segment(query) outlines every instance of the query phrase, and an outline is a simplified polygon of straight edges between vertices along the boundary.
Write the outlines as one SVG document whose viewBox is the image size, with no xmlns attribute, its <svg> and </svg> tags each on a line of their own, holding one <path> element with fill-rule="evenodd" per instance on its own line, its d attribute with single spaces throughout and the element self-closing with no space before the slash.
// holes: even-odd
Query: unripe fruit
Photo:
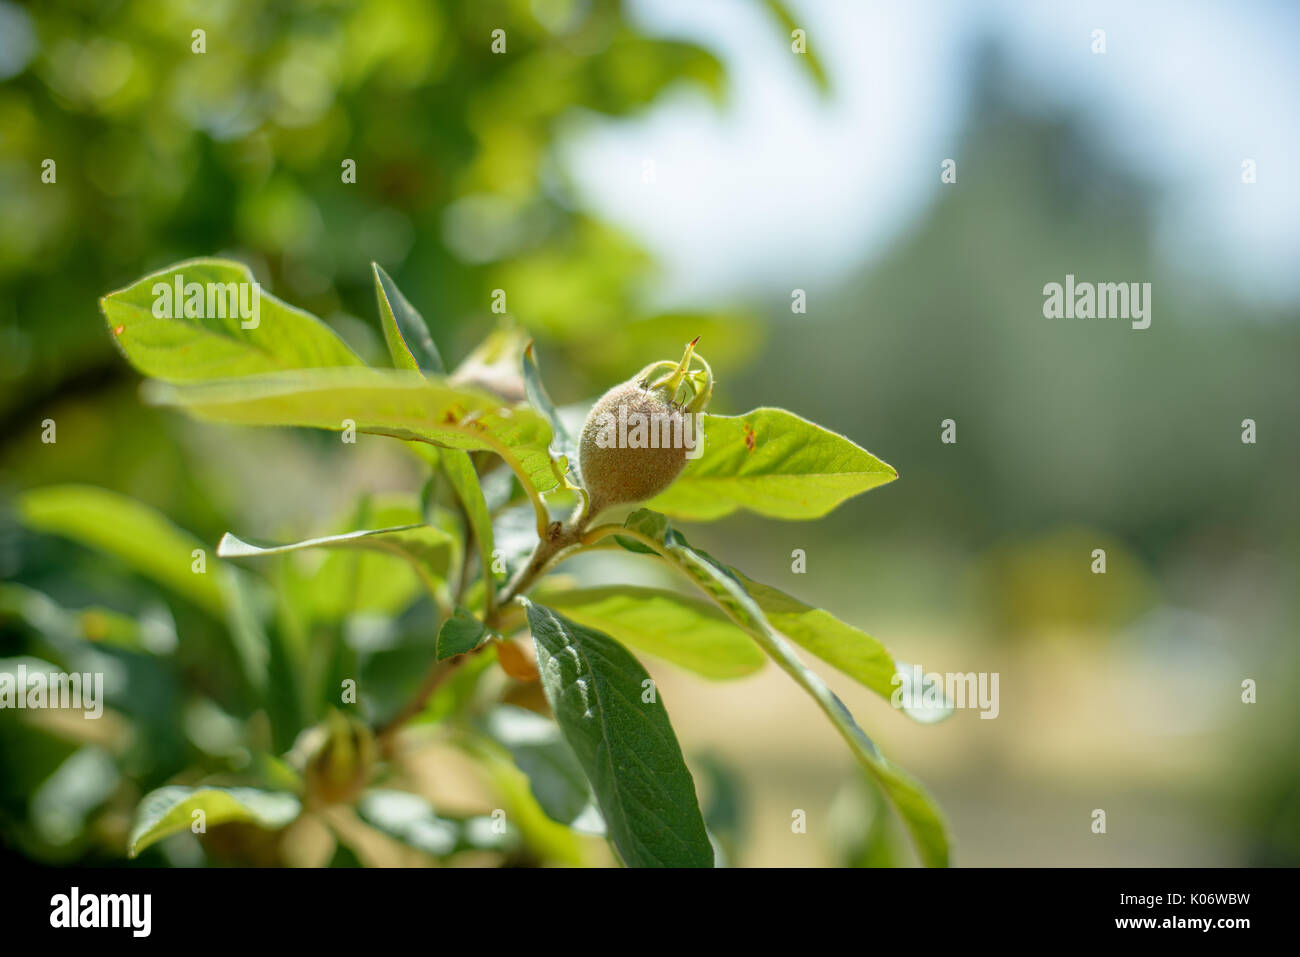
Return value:
<svg viewBox="0 0 1300 957">
<path fill-rule="evenodd" d="M 641 430 L 651 428 L 681 436 L 683 432 L 682 412 L 671 406 L 659 390 L 649 391 L 633 380 L 612 388 L 595 404 L 584 425 L 579 448 L 580 471 L 591 500 L 591 514 L 595 514 L 604 507 L 639 502 L 652 498 L 670 486 L 687 464 L 687 451 L 683 442 L 663 447 L 625 447 L 629 444 L 610 440 L 612 435 L 617 436 L 637 427 L 637 422 L 650 423 Z M 619 422 L 632 424 L 619 431 Z M 661 421 L 669 428 L 659 429 Z"/>
<path fill-rule="evenodd" d="M 597 402 L 586 419 L 579 442 L 579 470 L 588 499 L 585 514 L 590 519 L 609 506 L 632 504 L 650 499 L 666 490 L 678 477 L 699 445 L 695 414 L 703 410 L 711 396 L 714 381 L 707 362 L 693 353 L 698 337 L 687 345 L 680 362 L 664 361 L 650 364 L 629 381 L 610 389 Z"/>
<path fill-rule="evenodd" d="M 351 716 L 333 710 L 324 723 L 313 728 L 301 738 L 295 749 L 306 757 L 303 775 L 307 803 L 314 807 L 351 802 L 368 783 L 376 758 L 376 749 L 372 733 L 364 723 Z"/>
</svg>

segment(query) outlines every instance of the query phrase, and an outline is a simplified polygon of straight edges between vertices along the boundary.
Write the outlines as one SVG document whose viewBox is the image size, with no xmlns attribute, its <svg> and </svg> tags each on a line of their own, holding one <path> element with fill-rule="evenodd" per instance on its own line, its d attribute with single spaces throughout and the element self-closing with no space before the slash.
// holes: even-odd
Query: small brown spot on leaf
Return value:
<svg viewBox="0 0 1300 957">
<path fill-rule="evenodd" d="M 747 422 L 744 426 L 745 432 L 745 436 L 744 440 L 748 451 L 752 452 L 755 448 L 756 443 L 754 430 Z"/>
<path fill-rule="evenodd" d="M 113 331 L 115 336 L 120 336 L 124 332 L 125 328 L 124 324 L 115 327 Z"/>
</svg>

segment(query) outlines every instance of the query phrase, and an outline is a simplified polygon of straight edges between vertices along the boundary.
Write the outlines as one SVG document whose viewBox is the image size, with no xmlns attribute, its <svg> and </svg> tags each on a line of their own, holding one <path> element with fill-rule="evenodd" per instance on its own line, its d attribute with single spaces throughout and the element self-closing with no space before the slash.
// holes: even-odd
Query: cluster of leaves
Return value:
<svg viewBox="0 0 1300 957">
<path fill-rule="evenodd" d="M 625 316 L 657 317 L 637 295 L 651 260 L 632 239 L 580 209 L 552 152 L 563 132 L 591 118 L 632 116 L 681 84 L 719 101 L 726 91 L 722 63 L 700 45 L 647 34 L 621 0 L 540 5 L 521 0 L 367 0 L 346 4 L 231 2 L 198 10 L 187 0 L 152 0 L 148 3 L 9 5 L 12 36 L 0 100 L 0 194 L 0 413 L 14 429 L 69 386 L 102 389 L 121 369 L 95 328 L 94 297 L 134 274 L 203 250 L 234 250 L 318 315 L 364 314 L 369 298 L 368 258 L 380 258 L 422 295 L 438 295 L 451 334 L 474 317 L 494 287 L 530 296 L 532 331 L 563 346 L 575 366 L 599 375 L 654 336 L 675 342 L 684 323 L 710 334 L 741 323 L 737 315 L 659 316 L 661 323 L 639 323 L 605 355 L 585 344 L 592 331 Z M 42 185 L 37 174 L 46 158 L 57 160 L 57 185 Z M 371 346 L 360 323 L 343 326 L 358 352 Z M 507 54 L 492 53 L 492 30 L 508 32 Z M 207 53 L 193 53 L 191 33 L 204 28 Z M 356 182 L 341 183 L 341 162 L 356 162 Z"/>
<path fill-rule="evenodd" d="M 144 506 L 103 490 L 67 486 L 32 490 L 20 501 L 24 522 L 115 555 L 228 623 L 231 653 L 276 727 L 271 740 L 295 740 L 281 755 L 268 748 L 242 783 L 170 783 L 142 799 L 128 840 L 131 855 L 188 826 L 201 809 L 209 824 L 238 823 L 274 833 L 308 813 L 335 823 L 341 806 L 366 825 L 438 858 L 469 848 L 513 853 L 521 841 L 543 857 L 575 833 L 602 834 L 629 866 L 710 866 L 716 858 L 694 784 L 653 681 L 631 649 L 718 680 L 752 674 L 770 657 L 811 696 L 900 815 L 924 864 L 946 864 L 949 844 L 943 818 L 921 786 L 883 756 L 840 701 L 792 649 L 798 644 L 888 700 L 899 665 L 877 640 L 833 616 L 754 580 L 689 543 L 672 521 L 714 519 L 740 509 L 782 519 L 816 519 L 850 497 L 896 478 L 894 469 L 846 439 L 780 409 L 762 408 L 740 416 L 703 414 L 704 450 L 669 489 L 619 522 L 568 529 L 550 513 L 583 493 L 565 421 L 547 397 L 533 352 L 509 328 L 499 330 L 450 373 L 423 319 L 378 265 L 373 268 L 381 322 L 394 369 L 367 367 L 325 324 L 259 289 L 259 322 L 251 329 L 234 318 L 161 318 L 153 312 L 155 283 L 253 283 L 248 268 L 230 261 L 195 259 L 151 275 L 101 300 L 108 328 L 128 361 L 146 375 L 147 399 L 211 422 L 362 432 L 394 437 L 422 459 L 429 474 L 419 502 L 364 508 L 357 518 L 391 523 L 288 544 L 260 545 L 226 534 L 212 563 L 195 567 L 204 545 Z M 328 562 L 313 575 L 287 572 L 274 587 L 228 559 L 284 560 L 314 548 L 342 555 L 400 556 L 428 595 L 435 641 L 421 651 L 430 670 L 405 704 L 363 674 L 360 702 L 353 706 L 345 691 L 359 673 L 354 651 L 338 641 L 324 664 L 307 639 L 323 593 L 340 589 Z M 419 795 L 386 785 L 393 740 L 411 722 L 441 722 L 509 795 L 519 828 L 501 830 L 486 818 L 450 818 Z M 637 585 L 593 587 L 550 572 L 556 562 L 585 551 L 610 548 L 642 555 L 674 571 L 701 596 Z M 494 658 L 514 679 L 539 682 L 545 697 L 524 708 L 475 696 Z M 351 583 L 358 598 L 392 583 L 358 574 Z M 528 401 L 511 401 L 499 385 L 515 374 Z M 535 527 L 520 532 L 519 514 L 531 511 Z"/>
</svg>

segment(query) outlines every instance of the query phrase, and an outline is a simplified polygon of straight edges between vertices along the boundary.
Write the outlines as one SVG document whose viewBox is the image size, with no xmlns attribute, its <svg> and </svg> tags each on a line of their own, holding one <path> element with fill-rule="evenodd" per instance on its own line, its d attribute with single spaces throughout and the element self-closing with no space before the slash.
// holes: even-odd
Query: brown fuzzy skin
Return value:
<svg viewBox="0 0 1300 957">
<path fill-rule="evenodd" d="M 609 412 L 618 421 L 620 406 L 626 406 L 629 421 L 628 432 L 632 432 L 635 412 L 648 417 L 657 414 L 667 414 L 674 429 L 681 428 L 682 412 L 671 408 L 659 393 L 647 391 L 633 381 L 614 387 L 595 404 L 584 425 L 580 441 L 579 460 L 581 474 L 591 499 L 591 512 L 593 516 L 605 507 L 640 502 L 654 497 L 666 489 L 680 474 L 687 462 L 687 449 L 683 447 L 655 448 L 602 448 L 597 441 L 603 413 Z"/>
</svg>

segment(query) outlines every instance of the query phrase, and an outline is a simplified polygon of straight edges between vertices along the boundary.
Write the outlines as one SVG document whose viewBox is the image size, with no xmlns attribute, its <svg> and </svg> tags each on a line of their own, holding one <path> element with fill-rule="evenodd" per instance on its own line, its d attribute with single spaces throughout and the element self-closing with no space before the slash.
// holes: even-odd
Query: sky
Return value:
<svg viewBox="0 0 1300 957">
<path fill-rule="evenodd" d="M 729 99 L 720 107 L 699 92 L 682 88 L 634 119 L 577 116 L 565 136 L 559 154 L 584 206 L 634 233 L 662 265 L 661 299 L 665 305 L 709 305 L 834 279 L 880 255 L 938 196 L 940 163 L 957 151 L 970 51 L 982 36 L 997 39 L 1029 100 L 1078 108 L 1101 143 L 1163 188 L 1158 227 L 1161 254 L 1180 272 L 1229 284 L 1238 296 L 1270 304 L 1300 299 L 1300 169 L 1300 4 L 1253 2 L 1051 2 L 1047 0 L 864 2 L 853 0 L 791 0 L 789 5 L 832 77 L 833 95 L 820 97 L 779 26 L 752 0 L 633 0 L 634 18 L 648 32 L 700 42 L 721 58 L 729 75 Z M 1257 183 L 1242 184 L 1241 163 L 1256 160 Z M 1106 33 L 1106 54 L 1092 53 L 1094 29 Z M 644 182 L 647 161 L 653 162 L 653 181 Z"/>
</svg>

